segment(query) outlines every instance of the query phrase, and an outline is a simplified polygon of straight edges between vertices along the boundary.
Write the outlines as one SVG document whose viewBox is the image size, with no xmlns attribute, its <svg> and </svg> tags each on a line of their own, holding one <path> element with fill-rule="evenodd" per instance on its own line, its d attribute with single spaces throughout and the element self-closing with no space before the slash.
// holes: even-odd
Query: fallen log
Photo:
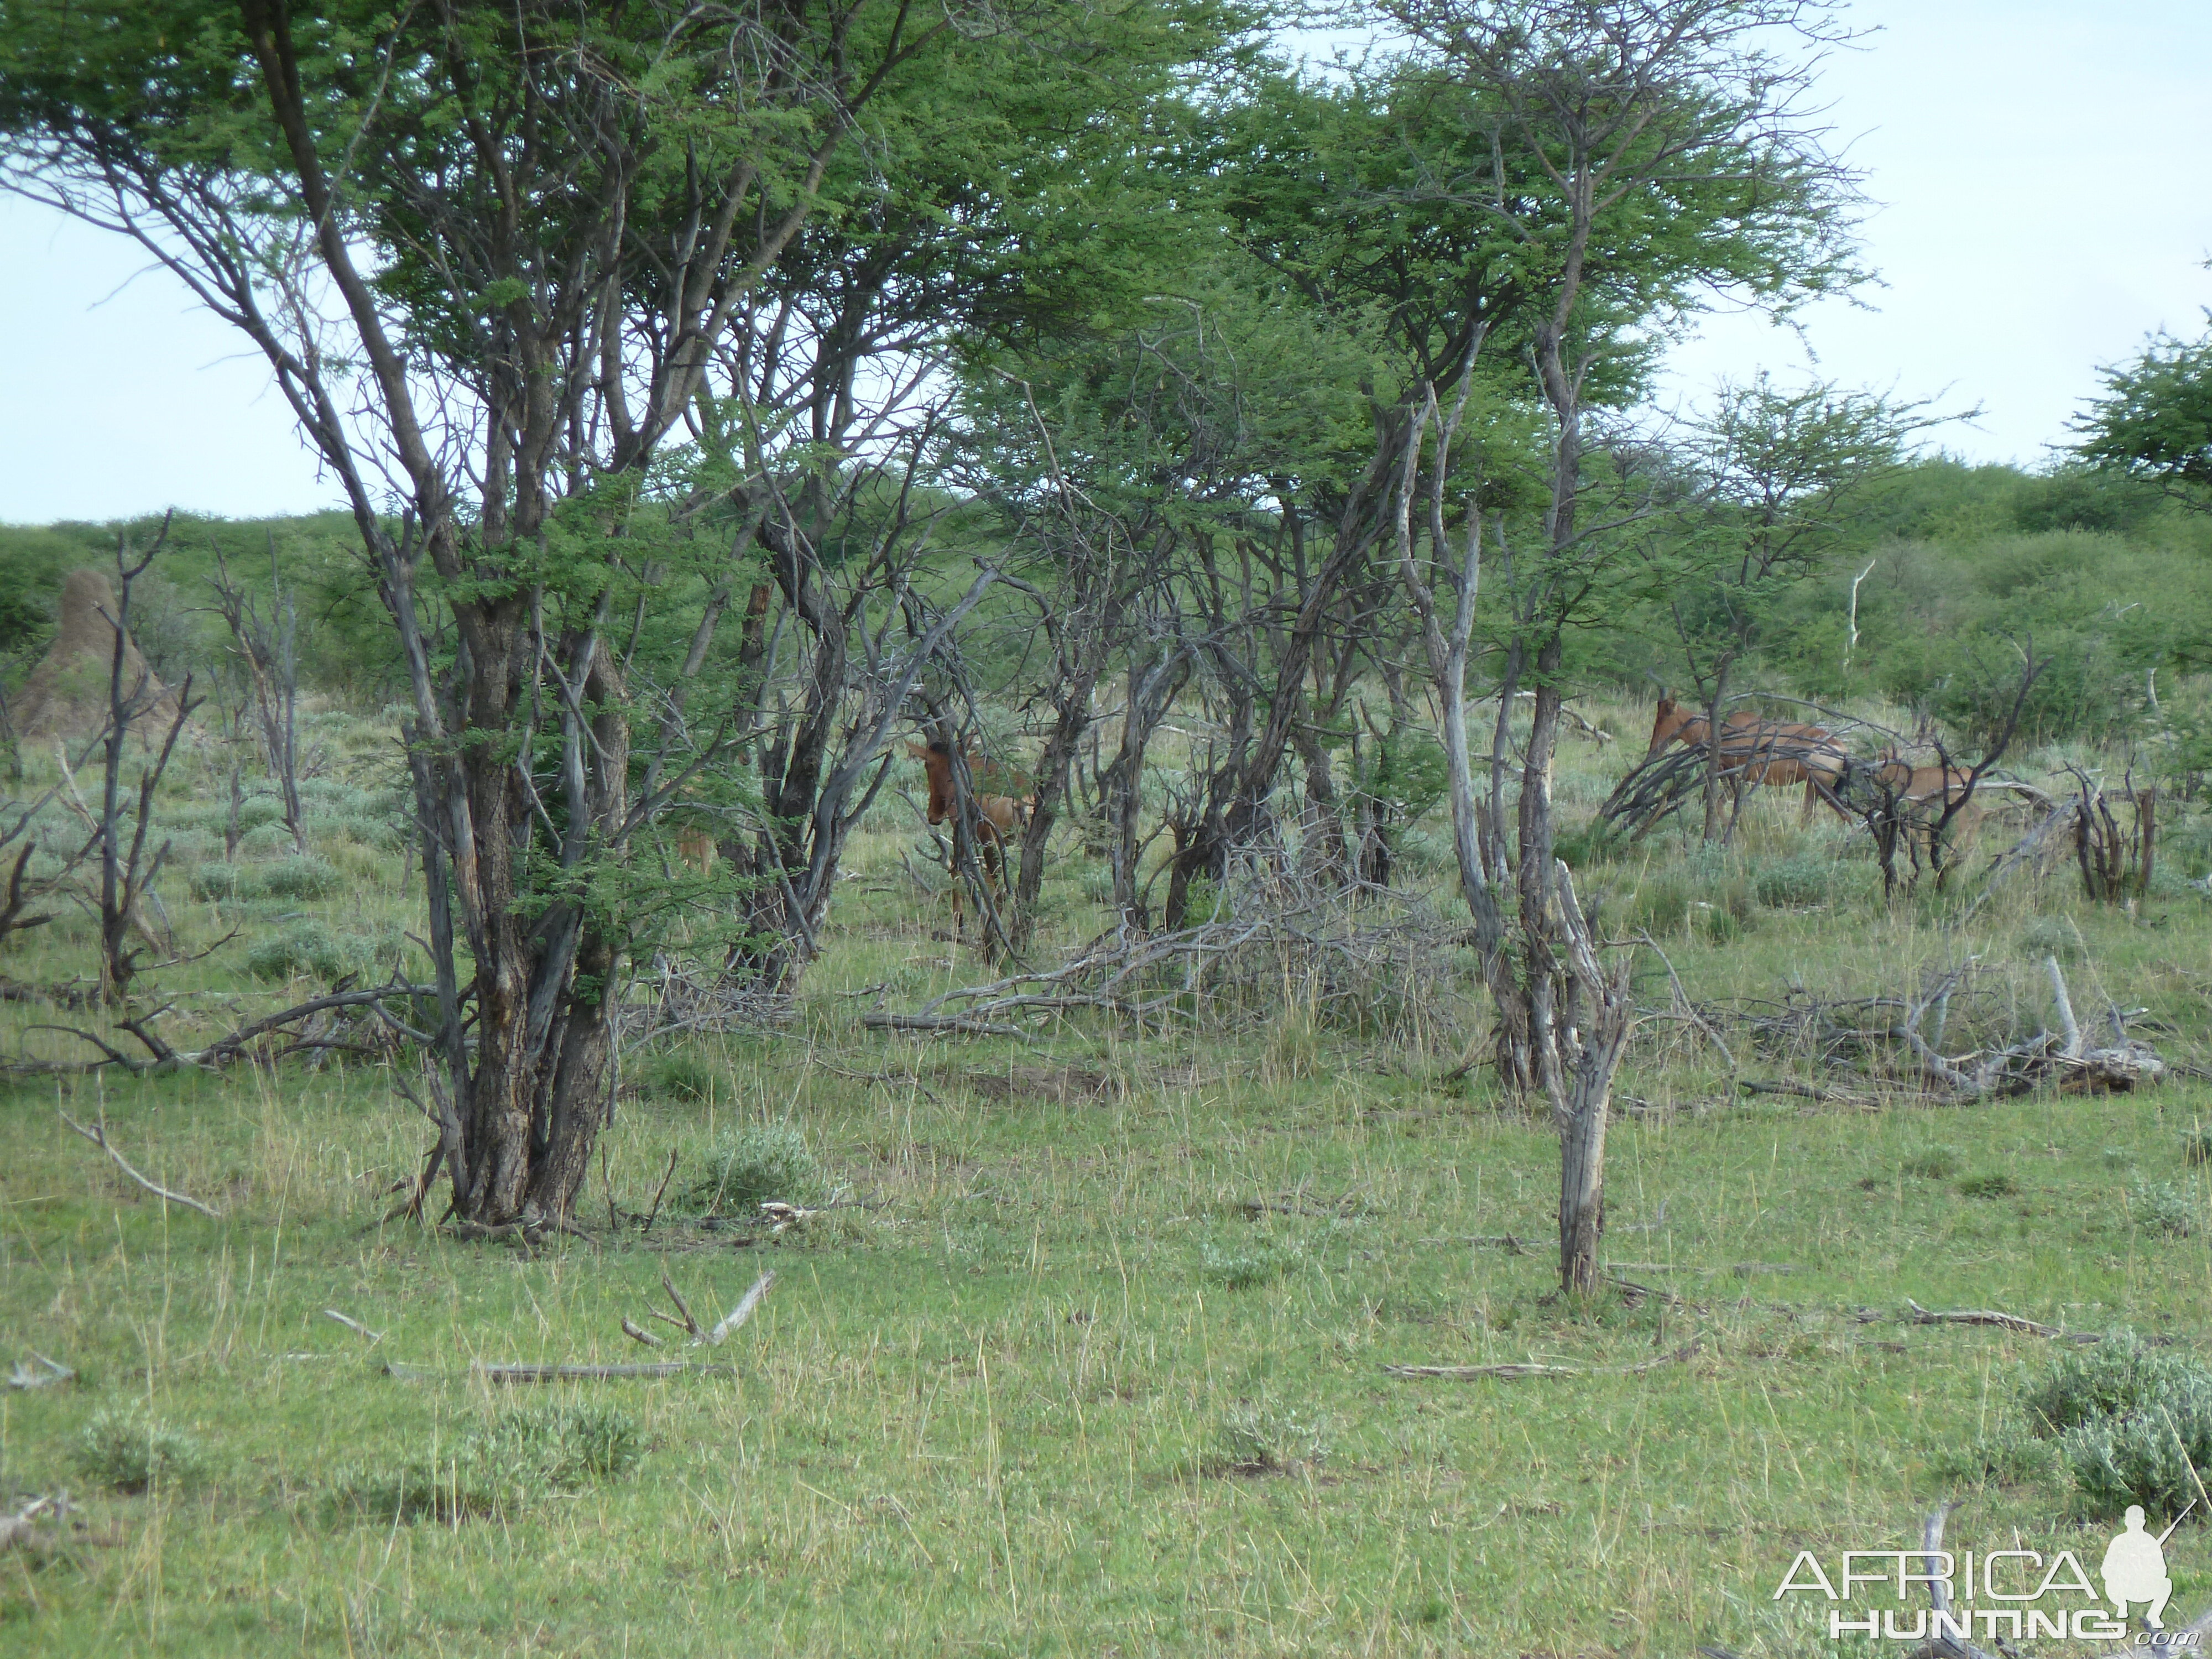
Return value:
<svg viewBox="0 0 2212 1659">
<path fill-rule="evenodd" d="M 577 1380 L 649 1379 L 690 1375 L 735 1376 L 738 1367 L 685 1361 L 638 1364 L 584 1364 L 475 1361 L 465 1374 L 484 1381 L 513 1382 Z M 387 1360 L 383 1370 L 394 1380 L 410 1382 L 447 1381 L 450 1372 Z"/>
<path fill-rule="evenodd" d="M 2043 1337 L 2057 1337 L 2062 1334 L 2060 1328 L 1999 1310 L 1960 1310 L 1943 1311 L 1926 1310 L 1908 1297 L 1905 1303 L 1907 1310 L 1906 1322 L 1917 1324 L 1954 1324 L 1998 1328 Z"/>
<path fill-rule="evenodd" d="M 1384 1374 L 1401 1377 L 1461 1381 L 1489 1378 L 1513 1380 L 1545 1376 L 1615 1376 L 1640 1375 L 1668 1364 L 1686 1362 L 1700 1350 L 1702 1340 L 1698 1339 L 1665 1356 L 1632 1365 L 1589 1368 L 1527 1363 L 1480 1365 L 1422 1365 L 1384 1364 Z"/>
<path fill-rule="evenodd" d="M 164 1200 L 187 1206 L 215 1219 L 222 1219 L 222 1212 L 186 1194 L 164 1188 L 147 1178 L 131 1165 L 106 1139 L 103 1124 L 89 1127 L 78 1123 L 64 1113 L 58 1113 L 62 1121 L 72 1130 L 103 1150 L 121 1170 L 141 1187 Z"/>
</svg>

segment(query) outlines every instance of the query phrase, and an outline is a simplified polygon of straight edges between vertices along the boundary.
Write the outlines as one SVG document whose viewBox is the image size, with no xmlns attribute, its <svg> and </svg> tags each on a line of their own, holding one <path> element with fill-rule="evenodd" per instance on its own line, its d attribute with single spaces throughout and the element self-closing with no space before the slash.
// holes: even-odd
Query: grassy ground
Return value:
<svg viewBox="0 0 2212 1659">
<path fill-rule="evenodd" d="M 1686 1655 L 1705 1643 L 1755 1656 L 1828 1649 L 1817 1614 L 1770 1599 L 1796 1551 L 1898 1547 L 1959 1480 L 1946 1456 L 2012 1417 L 2016 1389 L 2062 1346 L 2001 1331 L 1900 1323 L 1902 1304 L 1998 1308 L 2084 1332 L 2124 1326 L 2195 1344 L 2212 1308 L 2212 1225 L 2183 1142 L 2212 1111 L 2191 1080 L 2118 1100 L 2045 1096 L 1975 1107 L 1732 1097 L 1711 1047 L 1677 1024 L 1648 1027 L 1621 1080 L 1638 1104 L 1611 1139 L 1609 1259 L 1647 1292 L 1562 1304 L 1549 1249 L 1557 1140 L 1474 1081 L 1440 1084 L 1477 1026 L 1392 1048 L 1293 1014 L 1196 1041 L 1069 1031 L 1033 1042 L 908 1043 L 861 1030 L 853 990 L 888 981 L 896 1006 L 984 974 L 906 884 L 895 822 L 861 840 L 830 949 L 790 1028 L 640 1058 L 585 1210 L 647 1210 L 674 1148 L 680 1192 L 744 1125 L 794 1124 L 846 1207 L 748 1247 L 673 1224 L 531 1255 L 378 1222 L 428 1139 L 374 1067 L 16 1082 L 0 1103 L 0 1358 L 40 1351 L 78 1369 L 74 1385 L 0 1394 L 0 1498 L 70 1487 L 82 1510 L 58 1545 L 0 1555 L 0 1650 L 48 1654 L 1419 1653 Z M 1882 907 L 1834 830 L 1799 831 L 1793 802 L 1759 807 L 1738 851 L 1718 861 L 1668 844 L 1590 872 L 1620 915 L 1651 927 L 1694 997 L 1897 994 L 1929 963 L 1978 953 L 1990 969 L 1981 1018 L 2039 1018 L 2042 954 L 2063 955 L 2080 1003 L 2147 1007 L 2185 1058 L 2205 1038 L 2212 926 L 2188 889 L 2091 915 L 2057 882 L 2012 888 L 1956 933 L 1930 902 Z M 193 900 L 186 862 L 164 894 L 186 947 L 242 919 L 247 936 L 161 983 L 208 1028 L 300 989 L 246 970 L 257 942 L 311 923 L 373 955 L 407 920 L 399 858 L 372 822 L 387 750 L 373 723 L 331 720 L 334 805 L 317 848 L 346 878 L 323 897 Z M 469 1376 L 470 1360 L 635 1360 L 618 1323 L 664 1303 L 662 1270 L 711 1318 L 771 1265 L 779 1282 L 729 1348 L 735 1375 L 501 1389 Z M 1973 1488 L 1954 1540 L 2100 1553 L 2115 1525 L 2049 1478 Z M 566 1404 L 613 1407 L 636 1428 L 641 1455 L 613 1478 L 569 1480 L 483 1459 Z M 131 1494 L 82 1444 L 97 1416 L 131 1405 L 185 1437 L 176 1477 Z M 1697 1348 L 1646 1371 L 1466 1382 L 1389 1377 L 1389 1363 L 1632 1365 Z M 143 1193 L 59 1123 L 56 1108 L 105 1122 L 142 1170 L 223 1209 L 216 1222 Z M 70 921 L 3 965 L 12 977 L 50 982 L 91 964 L 82 923 Z M 2167 1544 L 2180 1610 L 2212 1601 L 2212 1548 L 2192 1523 Z M 4 1005 L 9 1053 L 75 1053 L 50 1006 Z M 1580 746 L 1562 764 L 1561 793 L 1585 811 L 1618 759 Z M 1067 939 L 1095 920 L 1072 857 L 1051 896 Z M 1747 1073 L 1812 1077 L 1807 1060 L 1744 1045 Z M 211 801 L 211 761 L 179 775 L 180 817 Z M 410 1499 L 404 1476 L 443 1469 L 449 1499 Z M 386 1358 L 438 1370 L 443 1381 L 395 1381 Z M 1648 960 L 1645 1001 L 1667 1003 L 1665 969 Z M 1468 1240 L 1530 1238 L 1527 1255 Z"/>
</svg>

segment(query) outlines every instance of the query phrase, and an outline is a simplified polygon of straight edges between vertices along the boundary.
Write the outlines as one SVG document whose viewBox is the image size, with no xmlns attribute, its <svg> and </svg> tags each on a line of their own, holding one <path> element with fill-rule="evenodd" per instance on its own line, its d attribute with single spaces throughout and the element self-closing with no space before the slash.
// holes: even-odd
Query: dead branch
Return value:
<svg viewBox="0 0 2212 1659">
<path fill-rule="evenodd" d="M 1916 1324 L 1954 1324 L 1998 1328 L 2043 1337 L 2057 1337 L 2062 1334 L 2058 1328 L 2046 1325 L 2018 1316 L 1995 1310 L 1929 1310 L 1906 1298 L 1906 1322 Z"/>
<path fill-rule="evenodd" d="M 1527 1254 L 1530 1246 L 1539 1241 L 1510 1235 L 1501 1236 L 1463 1236 L 1423 1239 L 1419 1242 L 1425 1245 L 1458 1244 L 1476 1248 L 1500 1248 L 1516 1255 Z"/>
<path fill-rule="evenodd" d="M 743 1326 L 750 1317 L 777 1277 L 772 1269 L 763 1273 L 732 1311 L 703 1336 L 706 1346 L 718 1346 L 729 1335 Z"/>
<path fill-rule="evenodd" d="M 864 1014 L 860 1022 L 865 1028 L 927 1033 L 949 1033 L 1024 1038 L 1029 1034 L 1018 1027 L 960 1016 L 903 1015 L 883 1011 Z"/>
<path fill-rule="evenodd" d="M 1382 1368 L 1387 1376 L 1460 1381 L 1488 1378 L 1511 1380 L 1545 1376 L 1613 1376 L 1640 1375 L 1666 1365 L 1686 1362 L 1701 1349 L 1702 1339 L 1697 1339 L 1665 1356 L 1636 1364 L 1606 1367 L 1582 1367 L 1552 1365 L 1529 1363 L 1466 1366 L 1386 1364 Z"/>
<path fill-rule="evenodd" d="M 88 1030 L 75 1026 L 38 1024 L 25 1029 L 60 1030 L 73 1035 L 100 1051 L 100 1060 L 76 1062 L 22 1060 L 7 1062 L 0 1070 L 33 1074 L 82 1074 L 116 1065 L 135 1075 L 156 1074 L 190 1067 L 212 1071 L 240 1059 L 251 1043 L 286 1026 L 333 1009 L 373 1006 L 381 1012 L 385 1000 L 435 994 L 433 988 L 398 981 L 373 989 L 351 989 L 331 993 L 255 1021 L 196 1051 L 178 1051 L 150 1031 L 150 1025 L 167 1007 L 116 1022 L 149 1050 L 149 1059 L 131 1056 Z M 286 1054 L 343 1046 L 325 1037 L 295 1043 Z"/>
<path fill-rule="evenodd" d="M 36 1351 L 29 1351 L 32 1358 L 43 1370 L 33 1370 L 27 1364 L 18 1361 L 12 1369 L 7 1382 L 11 1389 L 33 1389 L 58 1385 L 75 1380 L 77 1374 L 73 1369 L 61 1364 Z"/>
<path fill-rule="evenodd" d="M 696 1341 L 703 1335 L 702 1329 L 664 1266 L 661 1273 L 661 1285 L 681 1316 L 680 1324 Z"/>
<path fill-rule="evenodd" d="M 0 1552 L 32 1540 L 36 1522 L 43 1516 L 58 1520 L 68 1512 L 71 1506 L 64 1494 L 35 1497 L 22 1509 L 11 1515 L 0 1516 Z"/>
<path fill-rule="evenodd" d="M 1639 930 L 1638 938 L 1659 957 L 1668 973 L 1676 1007 L 1683 1018 L 1703 1032 L 1719 1051 L 1731 1074 L 1739 1069 L 1735 1056 L 1715 1027 L 1689 999 L 1670 959 L 1646 930 Z"/>
<path fill-rule="evenodd" d="M 351 1330 L 368 1340 L 372 1345 L 380 1343 L 384 1334 L 371 1329 L 360 1322 L 335 1310 L 325 1309 L 323 1313 L 325 1317 Z"/>
<path fill-rule="evenodd" d="M 669 1153 L 667 1165 L 641 1228 L 641 1235 L 649 1235 L 656 1219 L 665 1194 L 677 1164 L 678 1154 L 678 1149 L 672 1146 Z"/>
<path fill-rule="evenodd" d="M 1948 1583 L 1935 1573 L 1935 1558 L 1942 1553 L 1944 1528 L 1948 1515 L 1956 1506 L 1954 1502 L 1947 1501 L 1931 1513 L 1923 1526 L 1922 1564 L 1926 1571 L 1931 1602 L 1936 1613 L 1949 1616 L 1951 1612 Z M 1942 1631 L 1941 1622 L 1927 1646 L 1938 1653 L 1951 1656 L 1951 1659 L 1996 1659 L 1992 1656 L 1955 1632 Z M 1971 1613 L 1966 1620 L 1951 1620 L 1954 1624 L 1971 1625 Z"/>
<path fill-rule="evenodd" d="M 469 1366 L 467 1375 L 482 1380 L 508 1382 L 653 1378 L 689 1375 L 734 1377 L 737 1367 L 684 1361 L 641 1364 L 577 1364 L 475 1361 Z M 394 1380 L 408 1382 L 444 1381 L 448 1374 L 438 1370 L 388 1360 L 384 1370 Z"/>
<path fill-rule="evenodd" d="M 646 1346 L 657 1349 L 665 1346 L 662 1340 L 641 1328 L 625 1316 L 620 1321 L 621 1328 L 627 1336 Z"/>
<path fill-rule="evenodd" d="M 222 1212 L 188 1195 L 161 1187 L 138 1172 L 106 1139 L 103 1124 L 89 1128 L 72 1120 L 64 1113 L 57 1113 L 64 1123 L 72 1130 L 103 1150 L 123 1172 L 144 1189 L 164 1200 L 190 1207 L 213 1219 L 222 1219 Z"/>
</svg>

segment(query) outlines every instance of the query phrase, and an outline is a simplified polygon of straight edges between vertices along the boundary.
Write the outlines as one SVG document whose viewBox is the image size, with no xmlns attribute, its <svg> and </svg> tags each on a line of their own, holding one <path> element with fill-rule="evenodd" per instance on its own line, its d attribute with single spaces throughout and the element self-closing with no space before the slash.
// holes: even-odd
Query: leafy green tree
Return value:
<svg viewBox="0 0 2212 1659">
<path fill-rule="evenodd" d="M 1516 1087 L 1544 1093 L 1564 1136 L 1559 1237 L 1562 1285 L 1580 1291 L 1595 1284 L 1608 1097 L 1634 1013 L 1624 966 L 1606 968 L 1555 850 L 1550 782 L 1571 635 L 1626 614 L 1642 580 L 1625 532 L 1654 506 L 1655 488 L 1636 445 L 1593 443 L 1594 387 L 1638 362 L 1650 340 L 1718 289 L 1778 310 L 1850 281 L 1851 182 L 1796 107 L 1811 71 L 1781 43 L 1831 35 L 1824 7 L 1775 0 L 1383 0 L 1377 11 L 1419 43 L 1413 62 L 1437 84 L 1468 94 L 1472 123 L 1455 150 L 1435 158 L 1426 191 L 1481 210 L 1495 226 L 1492 258 L 1519 274 L 1528 359 L 1547 428 L 1540 519 L 1508 532 L 1502 514 L 1491 526 L 1501 586 L 1500 686 L 1486 812 L 1474 794 L 1463 699 L 1484 554 L 1480 498 L 1469 512 L 1453 450 L 1473 399 L 1473 362 L 1496 324 L 1469 330 L 1469 367 L 1419 390 L 1396 493 L 1399 556 L 1442 702 L 1461 877 L 1499 1018 L 1500 1068 Z M 1534 693 L 1512 817 L 1518 859 L 1508 857 L 1505 787 L 1513 694 L 1526 684 Z M 1533 211 L 1518 199 L 1522 179 L 1540 181 Z"/>
<path fill-rule="evenodd" d="M 2191 343 L 2166 334 L 2154 338 L 2133 362 L 2108 370 L 2105 377 L 2106 392 L 2075 424 L 2081 437 L 2077 450 L 2089 462 L 2158 483 L 2186 505 L 2199 511 L 2212 511 L 2212 333 Z"/>
<path fill-rule="evenodd" d="M 892 217 L 911 175 L 854 163 L 872 144 L 942 162 L 974 120 L 974 76 L 1060 57 L 1110 88 L 1115 53 L 1082 7 L 804 0 L 766 12 L 659 3 L 373 5 L 165 0 L 107 9 L 26 0 L 0 22 L 0 184 L 131 236 L 255 344 L 346 497 L 405 662 L 412 713 L 407 725 L 441 1012 L 434 1105 L 459 1213 L 482 1225 L 558 1221 L 572 1206 L 605 1103 L 624 957 L 653 887 L 630 873 L 632 844 L 687 784 L 755 738 L 757 706 L 691 707 L 736 584 L 758 570 L 813 630 L 818 695 L 798 715 L 776 804 L 780 948 L 750 958 L 778 989 L 804 958 L 854 806 L 912 678 L 958 618 L 957 603 L 928 617 L 890 664 L 850 629 L 869 594 L 908 590 L 916 538 L 887 529 L 856 566 L 877 573 L 856 594 L 825 584 L 825 538 L 863 496 L 835 457 L 805 450 L 816 423 L 836 425 L 878 337 L 835 339 L 839 264 L 805 274 L 801 233 L 816 219 Z M 787 346 L 824 343 L 811 380 L 786 379 Z M 798 870 L 786 858 L 793 816 L 812 823 Z M 748 607 L 740 661 L 763 632 Z M 842 702 L 864 671 L 872 702 Z M 850 739 L 826 762 L 823 732 Z"/>
<path fill-rule="evenodd" d="M 1903 402 L 1816 382 L 1797 389 L 1778 387 L 1763 373 L 1747 384 L 1723 384 L 1691 438 L 1689 461 L 1696 474 L 1695 514 L 1685 534 L 1661 532 L 1654 539 L 1654 557 L 1682 659 L 1713 731 L 1721 730 L 1739 668 L 1759 649 L 1778 604 L 1795 585 L 1814 576 L 1853 534 L 1863 497 L 1905 465 L 1911 436 L 1939 422 L 1922 403 Z M 1704 837 L 1710 842 L 1723 837 L 1723 746 L 1710 744 L 1704 804 Z"/>
</svg>

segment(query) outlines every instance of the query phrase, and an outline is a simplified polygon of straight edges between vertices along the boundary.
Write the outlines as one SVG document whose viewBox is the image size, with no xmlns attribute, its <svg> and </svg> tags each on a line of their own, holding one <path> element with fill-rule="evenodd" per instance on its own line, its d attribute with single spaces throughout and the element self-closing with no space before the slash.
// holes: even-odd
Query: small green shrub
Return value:
<svg viewBox="0 0 2212 1659">
<path fill-rule="evenodd" d="M 2001 1172 L 1984 1172 L 1966 1177 L 1959 1182 L 1957 1190 L 1964 1196 L 1973 1198 L 1995 1198 L 2016 1195 L 2021 1189 L 2016 1181 L 2009 1175 Z"/>
<path fill-rule="evenodd" d="M 2127 1418 L 2086 1425 L 2065 1436 L 2061 1447 L 2077 1492 L 2087 1506 L 2100 1515 L 2112 1515 L 2134 1504 L 2160 1516 L 2177 1516 L 2200 1494 L 2198 1470 L 2212 1470 L 2212 1377 L 2208 1377 L 2185 1399 L 2169 1400 L 2158 1409 Z"/>
<path fill-rule="evenodd" d="M 702 1102 L 717 1093 L 725 1099 L 734 1098 L 734 1090 L 724 1066 L 696 1049 L 677 1048 L 653 1057 L 641 1068 L 641 1081 L 653 1093 L 666 1098 Z"/>
<path fill-rule="evenodd" d="M 1629 850 L 1626 834 L 1603 818 L 1593 816 L 1588 822 L 1561 830 L 1555 838 L 1554 854 L 1578 872 L 1608 861 Z"/>
<path fill-rule="evenodd" d="M 2191 1187 L 2168 1182 L 2155 1183 L 2138 1182 L 2130 1188 L 2129 1210 L 2136 1224 L 2170 1238 L 2187 1238 L 2197 1230 L 2203 1210 L 2201 1195 Z"/>
<path fill-rule="evenodd" d="M 1811 854 L 1800 854 L 1765 865 L 1753 877 L 1753 890 L 1759 904 L 1775 908 L 1807 908 L 1827 902 L 1832 894 L 1836 877 L 1833 861 Z"/>
<path fill-rule="evenodd" d="M 301 901 L 322 900 L 339 892 L 343 884 L 340 873 L 325 860 L 312 856 L 295 857 L 270 866 L 260 874 L 264 890 L 271 896 Z"/>
<path fill-rule="evenodd" d="M 356 935 L 337 933 L 319 921 L 295 922 L 280 932 L 256 941 L 247 952 L 245 964 L 248 972 L 261 979 L 279 980 L 306 974 L 330 981 L 370 967 L 376 954 L 374 940 Z"/>
<path fill-rule="evenodd" d="M 642 1450 L 642 1435 L 635 1417 L 617 1408 L 588 1403 L 510 1409 L 467 1433 L 451 1455 L 436 1462 L 417 1457 L 380 1465 L 350 1465 L 334 1472 L 327 1492 L 339 1513 L 374 1522 L 460 1521 L 514 1509 L 548 1492 L 572 1492 L 592 1482 L 618 1478 L 634 1467 Z"/>
<path fill-rule="evenodd" d="M 1226 1249 L 1209 1241 L 1201 1245 L 1201 1275 L 1231 1290 L 1241 1290 L 1276 1279 L 1302 1263 L 1304 1254 L 1294 1243 L 1255 1238 Z"/>
<path fill-rule="evenodd" d="M 241 835 L 238 845 L 242 851 L 264 855 L 288 854 L 296 853 L 296 844 L 291 830 L 282 823 L 281 816 L 276 819 L 264 823 Z"/>
<path fill-rule="evenodd" d="M 2098 1344 L 2064 1352 L 2044 1377 L 2024 1390 L 2021 1402 L 2036 1432 L 2052 1436 L 2104 1419 L 2127 1416 L 2153 1405 L 2172 1392 L 2185 1389 L 2205 1374 L 2197 1361 L 2179 1351 L 2151 1347 L 2132 1333 L 2121 1331 Z"/>
<path fill-rule="evenodd" d="M 234 902 L 257 896 L 261 891 L 257 872 L 251 867 L 222 861 L 211 861 L 194 866 L 188 878 L 188 890 L 193 898 L 201 902 Z"/>
<path fill-rule="evenodd" d="M 1956 1149 L 1945 1146 L 1935 1146 L 1924 1148 L 1904 1159 L 1900 1165 L 1903 1174 L 1932 1180 L 1946 1180 L 1957 1173 L 1960 1158 Z"/>
<path fill-rule="evenodd" d="M 616 1478 L 634 1467 L 641 1449 L 641 1432 L 635 1418 L 617 1407 L 586 1403 L 512 1409 L 502 1413 L 473 1436 L 470 1447 L 495 1484 L 520 1490 L 573 1491 L 592 1481 Z"/>
<path fill-rule="evenodd" d="M 448 1524 L 491 1516 L 498 1508 L 498 1493 L 474 1462 L 457 1456 L 434 1465 L 424 1459 L 404 1459 L 386 1464 L 356 1463 L 340 1465 L 332 1471 L 325 1493 L 331 1507 L 338 1517 L 390 1524 L 434 1521 Z"/>
<path fill-rule="evenodd" d="M 2184 1136 L 2182 1145 L 2185 1161 L 2191 1165 L 2200 1165 L 2212 1161 L 2212 1129 L 2199 1127 Z"/>
<path fill-rule="evenodd" d="M 1239 1401 L 1227 1410 L 1216 1427 L 1203 1464 L 1209 1473 L 1255 1474 L 1311 1466 L 1324 1462 L 1331 1450 L 1329 1421 L 1322 1414 L 1279 1407 L 1266 1402 Z"/>
<path fill-rule="evenodd" d="M 207 1460 L 204 1447 L 194 1437 L 151 1419 L 138 1404 L 103 1407 L 94 1414 L 79 1437 L 76 1459 L 86 1475 L 103 1486 L 125 1492 L 139 1492 L 157 1487 L 173 1489 L 193 1485 L 205 1474 Z"/>
<path fill-rule="evenodd" d="M 708 1173 L 685 1193 L 682 1207 L 696 1213 L 744 1213 L 755 1211 L 762 1201 L 775 1200 L 803 1206 L 824 1198 L 826 1182 L 822 1166 L 797 1128 L 786 1123 L 751 1124 L 723 1139 L 708 1156 Z"/>
</svg>

